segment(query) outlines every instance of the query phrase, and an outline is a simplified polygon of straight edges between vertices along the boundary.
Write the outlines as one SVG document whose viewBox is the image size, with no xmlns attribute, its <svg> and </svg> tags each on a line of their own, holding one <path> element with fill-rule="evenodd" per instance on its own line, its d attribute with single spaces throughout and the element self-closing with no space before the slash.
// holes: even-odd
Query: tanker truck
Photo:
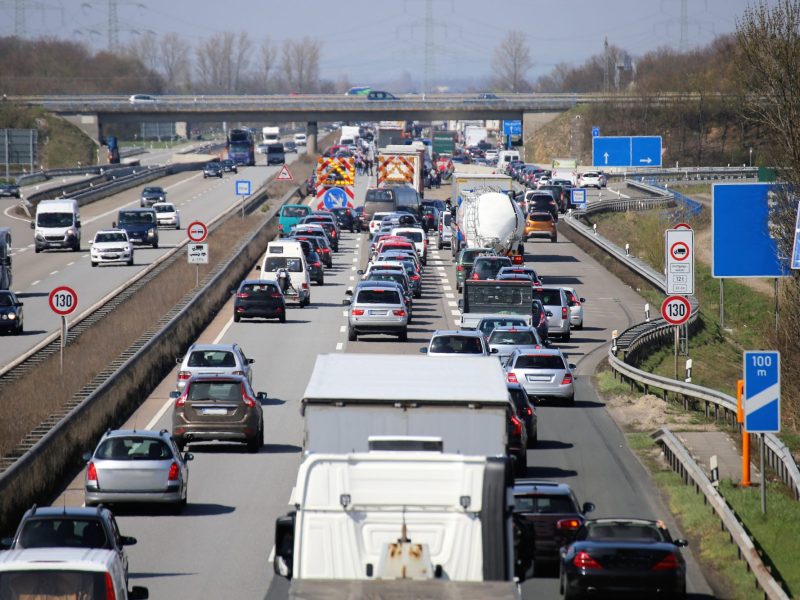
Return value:
<svg viewBox="0 0 800 600">
<path fill-rule="evenodd" d="M 456 241 L 459 251 L 464 248 L 491 248 L 499 255 L 510 256 L 515 263 L 523 261 L 524 251 L 524 237 L 525 217 L 520 206 L 505 193 L 490 190 L 486 187 L 471 191 L 462 191 L 456 215 Z"/>
</svg>

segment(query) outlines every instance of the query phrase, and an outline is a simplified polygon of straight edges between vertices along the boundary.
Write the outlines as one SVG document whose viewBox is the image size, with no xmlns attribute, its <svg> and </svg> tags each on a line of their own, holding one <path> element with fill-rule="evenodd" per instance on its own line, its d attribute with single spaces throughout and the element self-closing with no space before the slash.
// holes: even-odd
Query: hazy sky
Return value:
<svg viewBox="0 0 800 600">
<path fill-rule="evenodd" d="M 424 65 L 426 0 L 193 0 L 25 0 L 25 30 L 28 37 L 51 35 L 87 40 L 95 47 L 107 46 L 110 4 L 117 4 L 120 42 L 124 42 L 137 32 L 176 32 L 194 43 L 218 31 L 247 31 L 257 42 L 268 36 L 275 42 L 308 35 L 322 39 L 322 76 L 334 80 L 346 74 L 353 84 L 369 85 L 399 77 L 406 70 L 417 82 L 423 78 Z M 494 49 L 509 30 L 518 29 L 526 32 L 535 64 L 528 77 L 533 80 L 559 62 L 580 63 L 603 49 L 603 38 L 636 56 L 663 45 L 679 47 L 681 32 L 681 0 L 431 0 L 433 7 L 433 38 L 436 79 L 473 78 L 478 80 L 491 75 L 491 61 Z M 699 46 L 719 34 L 734 31 L 736 19 L 753 0 L 688 0 L 688 44 Z M 13 35 L 16 28 L 14 0 L 0 0 L 0 35 Z"/>
</svg>

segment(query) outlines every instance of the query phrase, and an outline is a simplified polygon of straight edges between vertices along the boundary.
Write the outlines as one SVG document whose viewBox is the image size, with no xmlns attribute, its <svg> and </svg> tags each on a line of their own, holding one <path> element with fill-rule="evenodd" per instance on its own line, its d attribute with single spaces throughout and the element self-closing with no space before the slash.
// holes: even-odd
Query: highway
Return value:
<svg viewBox="0 0 800 600">
<path fill-rule="evenodd" d="M 129 548 L 132 584 L 148 586 L 151 598 L 191 598 L 285 599 L 288 582 L 273 575 L 268 559 L 273 543 L 273 520 L 289 510 L 287 503 L 301 459 L 302 425 L 299 402 L 318 354 L 331 352 L 417 354 L 435 329 L 455 328 L 458 316 L 454 274 L 449 248 L 437 252 L 434 244 L 424 278 L 423 298 L 414 302 L 414 319 L 406 344 L 381 336 L 363 337 L 357 342 L 347 342 L 344 292 L 357 279 L 356 269 L 366 264 L 365 236 L 346 233 L 323 286 L 312 286 L 312 305 L 306 309 L 290 308 L 287 322 L 232 322 L 230 302 L 199 338 L 200 342 L 238 342 L 255 362 L 254 390 L 268 392 L 265 410 L 265 445 L 259 454 L 251 455 L 238 446 L 222 444 L 193 444 L 189 448 L 196 458 L 190 465 L 189 505 L 179 517 L 154 508 L 124 507 L 116 511 L 123 534 L 138 537 L 138 544 Z M 574 286 L 585 299 L 585 329 L 574 332 L 571 342 L 559 345 L 578 364 L 576 406 L 543 405 L 539 409 L 539 446 L 529 451 L 529 476 L 568 482 L 581 500 L 597 504 L 596 516 L 634 516 L 664 519 L 676 537 L 680 532 L 641 464 L 628 448 L 623 435 L 591 388 L 591 375 L 604 357 L 612 329 L 622 330 L 639 319 L 645 301 L 567 239 L 565 228 L 556 245 L 544 240 L 527 242 L 528 260 L 550 284 Z M 167 394 L 176 387 L 174 371 L 157 388 L 124 427 L 170 428 L 171 404 Z M 558 582 L 554 573 L 546 573 L 523 584 L 524 598 L 558 598 Z M 688 589 L 692 598 L 711 598 L 711 592 L 689 549 L 685 553 L 689 566 Z M 54 504 L 80 505 L 83 501 L 82 476 L 71 482 Z M 356 198 L 363 198 L 367 178 L 359 177 Z M 194 183 L 178 185 L 185 195 Z M 447 385 L 447 371 L 442 369 L 442 385 Z M 358 386 L 358 373 L 353 373 L 353 386 Z"/>
<path fill-rule="evenodd" d="M 227 173 L 222 179 L 204 179 L 201 170 L 176 174 L 154 181 L 150 185 L 161 185 L 167 192 L 167 199 L 179 207 L 183 230 L 159 230 L 159 249 L 138 245 L 135 250 L 135 264 L 131 267 L 120 264 L 102 265 L 92 269 L 89 258 L 89 243 L 98 229 L 111 227 L 120 208 L 139 207 L 139 197 L 143 184 L 107 198 L 86 205 L 81 208 L 82 230 L 81 252 L 58 250 L 34 253 L 33 234 L 28 220 L 15 215 L 11 209 L 18 203 L 16 199 L 0 199 L 0 226 L 11 226 L 14 249 L 12 253 L 14 278 L 12 287 L 24 303 L 25 333 L 19 336 L 6 336 L 0 346 L 0 368 L 35 346 L 44 338 L 59 327 L 59 318 L 48 308 L 48 294 L 57 285 L 66 285 L 74 288 L 80 297 L 76 316 L 128 281 L 186 238 L 185 226 L 195 220 L 208 222 L 241 200 L 235 194 L 234 179 L 250 179 L 254 191 L 280 168 L 275 166 L 265 167 L 262 155 L 257 155 L 257 166 L 240 168 L 238 174 Z M 155 156 L 167 161 L 168 155 L 162 152 Z M 288 155 L 288 163 L 294 162 L 298 155 Z"/>
</svg>

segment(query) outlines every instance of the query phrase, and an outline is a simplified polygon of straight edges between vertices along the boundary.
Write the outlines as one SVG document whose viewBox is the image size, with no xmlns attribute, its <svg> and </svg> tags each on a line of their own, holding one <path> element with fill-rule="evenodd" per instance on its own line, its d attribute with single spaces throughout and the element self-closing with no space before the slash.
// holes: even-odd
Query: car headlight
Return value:
<svg viewBox="0 0 800 600">
<path fill-rule="evenodd" d="M 77 230 L 73 228 L 69 228 L 68 230 L 67 228 L 66 235 L 69 236 L 76 236 L 77 234 Z"/>
<path fill-rule="evenodd" d="M 147 237 L 153 237 L 155 234 L 155 230 L 151 228 L 152 229 L 148 229 L 147 233 Z"/>
<path fill-rule="evenodd" d="M 7 319 L 11 320 L 15 320 L 16 318 L 16 314 L 12 313 L 9 313 L 6 315 Z"/>
<path fill-rule="evenodd" d="M 35 234 L 35 239 L 40 240 L 44 240 L 44 237 L 42 233 L 37 231 Z"/>
</svg>

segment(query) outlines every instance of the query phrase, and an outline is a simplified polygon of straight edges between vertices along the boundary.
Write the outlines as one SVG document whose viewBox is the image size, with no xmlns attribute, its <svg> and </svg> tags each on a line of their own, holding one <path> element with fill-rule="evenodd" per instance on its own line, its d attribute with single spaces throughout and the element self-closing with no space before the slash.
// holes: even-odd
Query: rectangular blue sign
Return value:
<svg viewBox="0 0 800 600">
<path fill-rule="evenodd" d="M 763 183 L 740 183 L 736 184 L 713 184 L 712 189 L 712 275 L 716 278 L 781 277 L 789 275 L 788 258 L 780 256 L 775 240 L 770 235 L 770 217 L 769 194 L 775 184 Z"/>
<path fill-rule="evenodd" d="M 503 131 L 504 135 L 512 135 L 516 136 L 521 135 L 522 129 L 522 124 L 520 120 L 503 120 Z"/>
<path fill-rule="evenodd" d="M 236 194 L 239 195 L 246 196 L 251 194 L 251 181 L 247 180 L 236 180 L 235 184 Z"/>
<path fill-rule="evenodd" d="M 747 351 L 743 353 L 744 359 L 744 385 L 743 404 L 745 419 L 745 429 L 751 433 L 775 433 L 780 431 L 780 354 L 776 351 Z"/>
<path fill-rule="evenodd" d="M 586 189 L 576 188 L 571 188 L 571 205 L 575 208 L 582 210 L 586 208 Z"/>
<path fill-rule="evenodd" d="M 593 162 L 593 167 L 661 167 L 662 140 L 661 136 L 597 136 L 592 138 Z"/>
<path fill-rule="evenodd" d="M 796 270 L 800 269 L 800 204 L 798 204 L 794 238 L 792 256 L 791 269 Z"/>
</svg>

